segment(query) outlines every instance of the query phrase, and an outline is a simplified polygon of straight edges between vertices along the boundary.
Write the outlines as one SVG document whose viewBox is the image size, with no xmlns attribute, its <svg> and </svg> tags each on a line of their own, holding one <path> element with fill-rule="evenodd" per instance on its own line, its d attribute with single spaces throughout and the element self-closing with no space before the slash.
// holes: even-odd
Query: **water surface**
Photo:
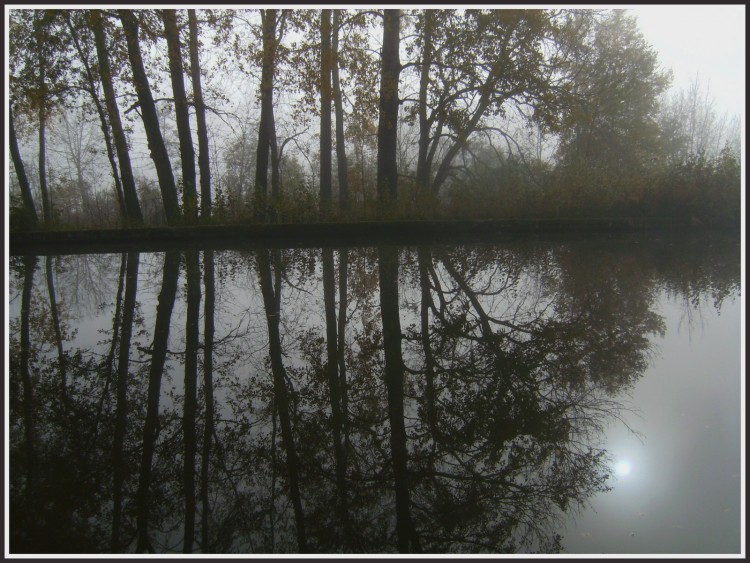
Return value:
<svg viewBox="0 0 750 563">
<path fill-rule="evenodd" d="M 740 242 L 722 237 L 597 236 L 545 240 L 529 238 L 489 244 L 144 252 L 11 257 L 8 397 L 10 553 L 400 553 L 740 553 L 741 512 Z"/>
</svg>

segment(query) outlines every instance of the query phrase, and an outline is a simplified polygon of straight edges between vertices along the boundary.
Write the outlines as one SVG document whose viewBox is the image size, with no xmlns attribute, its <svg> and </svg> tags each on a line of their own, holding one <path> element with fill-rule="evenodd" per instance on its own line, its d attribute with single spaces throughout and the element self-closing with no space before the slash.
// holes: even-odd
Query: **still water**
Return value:
<svg viewBox="0 0 750 563">
<path fill-rule="evenodd" d="M 9 553 L 582 553 L 740 553 L 743 504 L 740 243 L 723 237 L 601 236 L 437 246 L 200 250 L 10 257 L 6 422 L 9 451 Z"/>
</svg>

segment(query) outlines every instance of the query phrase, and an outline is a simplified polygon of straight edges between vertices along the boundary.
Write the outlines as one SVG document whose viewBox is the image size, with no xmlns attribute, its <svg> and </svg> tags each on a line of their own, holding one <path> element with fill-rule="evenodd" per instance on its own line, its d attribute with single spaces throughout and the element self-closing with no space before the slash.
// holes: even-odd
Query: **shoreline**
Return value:
<svg viewBox="0 0 750 563">
<path fill-rule="evenodd" d="M 105 252 L 121 250 L 159 251 L 185 244 L 197 249 L 250 248 L 264 247 L 371 246 L 381 244 L 408 244 L 499 240 L 522 235 L 640 234 L 653 233 L 717 231 L 740 234 L 740 226 L 709 227 L 691 224 L 687 221 L 646 219 L 642 218 L 584 218 L 576 219 L 431 220 L 295 223 L 140 227 L 136 228 L 92 229 L 46 231 L 42 230 L 9 233 L 9 255 Z"/>
</svg>

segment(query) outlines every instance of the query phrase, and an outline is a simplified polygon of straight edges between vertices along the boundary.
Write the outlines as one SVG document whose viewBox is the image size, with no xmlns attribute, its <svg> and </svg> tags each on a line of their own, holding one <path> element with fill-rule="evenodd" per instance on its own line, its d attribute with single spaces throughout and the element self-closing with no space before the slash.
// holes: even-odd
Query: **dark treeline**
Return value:
<svg viewBox="0 0 750 563">
<path fill-rule="evenodd" d="M 598 446 L 603 428 L 621 413 L 620 397 L 647 372 L 655 338 L 666 328 L 657 308 L 661 294 L 680 300 L 690 315 L 738 297 L 740 281 L 737 242 L 717 240 L 705 245 L 644 239 L 615 254 L 605 241 L 533 242 L 479 247 L 441 246 L 253 251 L 138 253 L 53 257 L 45 265 L 31 256 L 11 260 L 10 291 L 15 307 L 9 326 L 9 524 L 11 553 L 95 553 L 174 552 L 209 553 L 554 552 L 560 550 L 559 519 L 608 487 L 606 451 Z M 85 340 L 74 333 L 103 311 L 102 329 Z"/>
<path fill-rule="evenodd" d="M 696 225 L 739 221 L 740 214 L 739 121 L 720 116 L 698 81 L 686 91 L 667 97 L 671 78 L 627 11 L 578 9 L 367 10 L 239 9 L 90 10 L 14 9 L 9 11 L 10 151 L 15 170 L 10 191 L 12 228 L 217 223 L 244 221 L 313 221 L 337 219 L 643 216 L 677 218 Z"/>
</svg>

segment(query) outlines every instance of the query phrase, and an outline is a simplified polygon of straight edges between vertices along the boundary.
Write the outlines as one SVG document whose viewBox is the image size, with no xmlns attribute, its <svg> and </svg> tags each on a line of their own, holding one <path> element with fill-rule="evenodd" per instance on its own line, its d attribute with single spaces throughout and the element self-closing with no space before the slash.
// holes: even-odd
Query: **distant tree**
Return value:
<svg viewBox="0 0 750 563">
<path fill-rule="evenodd" d="M 675 93 L 663 101 L 658 116 L 663 154 L 668 160 L 682 162 L 686 161 L 689 157 L 701 155 L 710 158 L 716 157 L 725 146 L 733 147 L 739 144 L 735 141 L 739 136 L 739 131 L 727 115 L 719 115 L 715 105 L 715 99 L 711 96 L 709 84 L 702 88 L 700 76 L 696 76 L 688 88 Z"/>
<path fill-rule="evenodd" d="M 92 192 L 97 188 L 92 185 L 92 178 L 96 176 L 95 171 L 101 163 L 99 159 L 99 149 L 101 140 L 91 119 L 92 115 L 87 115 L 85 108 L 81 107 L 76 110 L 72 108 L 59 112 L 50 122 L 49 126 L 51 146 L 49 152 L 53 155 L 60 157 L 57 169 L 70 183 L 75 188 L 78 197 L 77 206 L 85 214 L 91 213 Z M 58 200 L 53 193 L 52 200 Z"/>
<path fill-rule="evenodd" d="M 659 97 L 667 88 L 671 79 L 669 74 L 659 69 L 657 54 L 638 29 L 636 17 L 627 15 L 624 10 L 614 10 L 592 24 L 583 48 L 568 64 L 573 77 L 571 106 L 564 116 L 558 156 L 562 162 L 585 166 L 593 162 L 608 168 L 636 167 L 657 151 L 659 130 L 656 121 Z"/>
</svg>

